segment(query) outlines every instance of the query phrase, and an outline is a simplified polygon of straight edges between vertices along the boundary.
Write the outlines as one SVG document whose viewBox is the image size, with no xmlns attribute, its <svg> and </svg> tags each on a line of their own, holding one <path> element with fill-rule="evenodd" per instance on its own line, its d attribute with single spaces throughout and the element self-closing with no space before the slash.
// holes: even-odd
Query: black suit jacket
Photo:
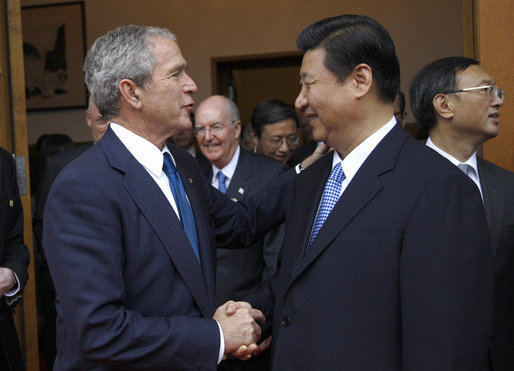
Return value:
<svg viewBox="0 0 514 371">
<path fill-rule="evenodd" d="M 271 204 L 264 208 L 257 208 L 265 199 L 248 200 L 244 205 L 233 202 L 206 182 L 195 160 L 190 154 L 175 146 L 170 148 L 194 214 L 201 260 L 199 264 L 177 215 L 155 181 L 109 128 L 100 141 L 62 171 L 54 182 L 45 209 L 43 244 L 57 294 L 57 334 L 58 352 L 55 369 L 103 370 L 123 368 L 212 370 L 216 368 L 220 340 L 218 326 L 212 317 L 214 310 L 215 246 L 227 244 L 238 238 L 246 245 L 283 221 L 284 207 L 281 186 L 266 195 Z M 290 176 L 286 174 L 276 181 L 288 183 Z"/>
<path fill-rule="evenodd" d="M 14 160 L 8 152 L 0 148 L 0 197 L 1 202 L 0 207 L 0 266 L 11 269 L 17 275 L 20 285 L 20 297 L 28 279 L 28 267 L 30 259 L 29 251 L 23 240 L 23 215 L 22 206 L 19 194 L 16 173 L 16 166 Z"/>
<path fill-rule="evenodd" d="M 332 156 L 326 156 L 304 171 L 296 178 L 286 221 L 286 236 L 275 296 L 276 300 L 273 321 L 272 364 L 273 370 L 480 370 L 487 367 L 487 351 L 492 328 L 493 292 L 492 259 L 486 221 L 479 193 L 474 183 L 453 165 L 411 137 L 397 124 L 377 146 L 362 165 L 331 212 L 310 248 L 306 249 L 324 186 L 331 170 Z"/>
<path fill-rule="evenodd" d="M 514 366 L 514 174 L 481 158 L 477 158 L 481 186 L 484 198 L 484 204 L 491 237 L 495 271 L 495 310 L 493 336 L 491 351 L 491 359 L 494 370 L 512 370 Z"/>
<path fill-rule="evenodd" d="M 248 248 L 242 249 L 223 248 L 217 249 L 216 305 L 220 305 L 229 300 L 250 300 L 249 295 L 260 289 L 263 281 L 272 276 L 276 269 L 276 262 L 282 239 L 279 230 L 274 230 L 269 236 Z M 264 186 L 283 172 L 287 170 L 287 166 L 280 162 L 271 158 L 241 149 L 234 175 L 225 194 L 235 201 L 240 201 L 262 190 Z M 211 163 L 207 161 L 200 161 L 202 170 L 206 178 L 210 182 L 213 176 Z"/>
<path fill-rule="evenodd" d="M 16 295 L 8 298 L 3 296 L 0 300 L 0 350 L 3 354 L 0 358 L 0 369 L 5 370 L 19 370 L 24 369 L 23 361 L 19 345 L 16 329 L 13 321 L 11 309 L 16 305 L 21 298 L 23 290 L 28 279 L 28 267 L 30 259 L 29 251 L 23 240 L 23 214 L 16 176 L 16 166 L 14 160 L 8 152 L 0 147 L 0 267 L 9 268 L 17 275 L 20 284 L 19 291 Z"/>
</svg>

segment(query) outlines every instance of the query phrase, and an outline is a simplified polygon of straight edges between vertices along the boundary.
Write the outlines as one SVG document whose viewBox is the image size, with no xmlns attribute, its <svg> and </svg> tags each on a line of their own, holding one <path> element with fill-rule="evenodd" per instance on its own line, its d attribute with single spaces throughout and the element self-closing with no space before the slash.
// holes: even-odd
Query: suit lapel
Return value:
<svg viewBox="0 0 514 371">
<path fill-rule="evenodd" d="M 477 158 L 479 171 L 480 182 L 484 198 L 484 206 L 492 242 L 493 253 L 493 257 L 496 256 L 498 241 L 501 231 L 503 215 L 504 215 L 504 188 L 502 183 L 498 181 L 485 161 L 481 158 Z"/>
<path fill-rule="evenodd" d="M 184 160 L 190 160 L 184 153 L 180 153 L 175 146 L 169 147 L 177 163 L 177 168 L 194 214 L 201 260 L 201 266 L 206 287 L 208 293 L 215 293 L 215 252 L 211 244 L 208 230 L 210 225 L 209 221 L 210 217 L 206 211 L 205 205 L 199 197 L 203 189 L 198 189 L 202 183 L 198 176 L 202 175 L 198 172 L 194 172 L 194 168 L 186 165 Z M 209 298 L 212 303 L 213 298 L 209 295 Z"/>
<path fill-rule="evenodd" d="M 248 157 L 244 150 L 240 150 L 240 153 L 238 161 L 233 177 L 230 182 L 229 186 L 226 193 L 229 197 L 238 199 L 239 200 L 244 199 L 246 195 L 250 192 L 252 184 L 251 179 L 252 176 L 251 165 Z"/>
<path fill-rule="evenodd" d="M 291 278 L 292 283 L 331 243 L 339 234 L 344 233 L 344 230 L 356 215 L 381 191 L 382 187 L 379 177 L 384 173 L 394 168 L 394 163 L 401 147 L 409 136 L 397 124 L 376 147 L 362 165 L 327 218 L 313 243 L 306 252 L 304 257 L 300 260 Z M 320 200 L 321 194 L 315 198 L 319 201 L 312 206 L 309 214 L 310 222 L 305 224 L 310 226 L 304 233 L 302 248 L 306 247 Z M 326 175 L 323 183 L 321 189 L 322 193 L 328 175 Z"/>
<path fill-rule="evenodd" d="M 164 247 L 171 260 L 195 299 L 202 313 L 206 316 L 212 316 L 212 311 L 208 294 L 203 280 L 202 269 L 191 247 L 181 224 L 168 201 L 158 186 L 140 163 L 134 158 L 109 128 L 102 142 L 102 146 L 112 167 L 124 173 L 124 186 L 141 212 L 147 220 Z"/>
</svg>

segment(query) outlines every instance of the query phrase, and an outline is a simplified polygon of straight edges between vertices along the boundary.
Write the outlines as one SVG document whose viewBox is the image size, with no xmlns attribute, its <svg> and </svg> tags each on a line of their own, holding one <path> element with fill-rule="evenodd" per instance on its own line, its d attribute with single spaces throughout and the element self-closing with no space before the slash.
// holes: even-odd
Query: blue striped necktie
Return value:
<svg viewBox="0 0 514 371">
<path fill-rule="evenodd" d="M 314 224 L 308 247 L 311 246 L 319 231 L 330 213 L 340 197 L 342 184 L 343 180 L 346 178 L 340 162 L 335 165 L 329 178 L 325 186 L 320 206 Z"/>
<path fill-rule="evenodd" d="M 220 171 L 219 170 L 217 174 L 219 186 L 218 187 L 219 191 L 220 191 L 225 194 L 227 189 L 226 188 L 226 184 L 227 176 Z"/>
<path fill-rule="evenodd" d="M 181 180 L 176 167 L 173 162 L 169 153 L 165 152 L 164 154 L 163 169 L 169 180 L 169 184 L 178 209 L 181 223 L 197 258 L 200 263 L 200 259 L 195 222 L 191 207 L 186 197 L 186 194 Z"/>
</svg>

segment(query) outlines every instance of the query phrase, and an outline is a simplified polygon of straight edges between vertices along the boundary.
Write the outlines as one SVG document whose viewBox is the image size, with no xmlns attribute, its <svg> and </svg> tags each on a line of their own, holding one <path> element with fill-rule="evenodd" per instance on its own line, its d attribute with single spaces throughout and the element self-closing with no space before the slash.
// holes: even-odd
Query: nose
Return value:
<svg viewBox="0 0 514 371">
<path fill-rule="evenodd" d="M 205 129 L 204 140 L 207 141 L 211 140 L 213 137 L 212 133 L 211 132 L 210 127 L 206 127 Z"/>
<path fill-rule="evenodd" d="M 278 150 L 285 153 L 289 152 L 290 149 L 287 143 L 287 139 L 284 137 L 281 142 L 279 147 Z"/>
<path fill-rule="evenodd" d="M 184 87 L 184 92 L 187 93 L 195 93 L 198 89 L 196 84 L 190 76 L 186 73 L 185 74 L 185 79 L 183 87 Z"/>
<path fill-rule="evenodd" d="M 303 86 L 300 92 L 295 101 L 295 107 L 299 110 L 301 111 L 302 110 L 306 107 L 307 103 L 307 99 L 304 94 L 303 91 Z"/>
<path fill-rule="evenodd" d="M 504 105 L 504 101 L 498 96 L 497 96 L 493 99 L 492 104 L 495 108 L 496 107 L 500 108 L 501 107 Z"/>
</svg>

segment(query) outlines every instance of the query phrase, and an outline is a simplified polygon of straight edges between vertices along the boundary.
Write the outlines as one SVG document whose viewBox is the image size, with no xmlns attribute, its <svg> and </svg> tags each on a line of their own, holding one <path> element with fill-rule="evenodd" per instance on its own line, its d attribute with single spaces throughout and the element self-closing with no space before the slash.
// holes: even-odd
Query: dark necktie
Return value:
<svg viewBox="0 0 514 371">
<path fill-rule="evenodd" d="M 325 186 L 320 206 L 314 224 L 308 247 L 310 247 L 315 239 L 319 231 L 330 213 L 340 197 L 342 182 L 346 177 L 344 173 L 340 162 L 335 165 L 329 178 Z"/>
<path fill-rule="evenodd" d="M 220 170 L 217 174 L 219 185 L 218 190 L 225 194 L 226 192 L 226 184 L 227 176 L 225 176 Z"/>
<path fill-rule="evenodd" d="M 169 185 L 178 208 L 179 214 L 184 230 L 197 257 L 198 261 L 200 261 L 200 257 L 199 253 L 195 222 L 191 207 L 186 197 L 185 191 L 179 175 L 177 169 L 174 164 L 169 153 L 165 152 L 164 154 L 163 169 L 169 180 Z"/>
</svg>

